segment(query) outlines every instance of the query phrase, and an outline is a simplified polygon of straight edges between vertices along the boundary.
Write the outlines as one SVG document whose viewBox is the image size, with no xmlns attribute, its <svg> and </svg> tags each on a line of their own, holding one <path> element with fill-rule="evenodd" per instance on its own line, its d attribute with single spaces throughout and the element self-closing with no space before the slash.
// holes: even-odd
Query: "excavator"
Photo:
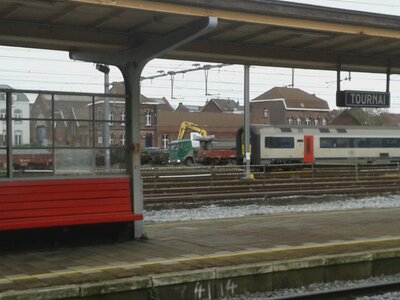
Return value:
<svg viewBox="0 0 400 300">
<path fill-rule="evenodd" d="M 169 163 L 174 164 L 179 164 L 192 165 L 193 163 L 212 164 L 216 164 L 227 163 L 234 160 L 236 155 L 234 150 L 213 150 L 212 146 L 215 136 L 213 135 L 207 135 L 207 131 L 201 128 L 197 124 L 187 121 L 183 121 L 181 124 L 176 141 L 171 141 L 169 145 Z M 194 147 L 192 139 L 184 139 L 187 129 L 198 133 L 201 135 L 196 140 L 200 143 L 200 147 Z"/>
<path fill-rule="evenodd" d="M 195 132 L 197 132 L 202 136 L 207 136 L 207 134 L 206 130 L 199 128 L 197 124 L 187 121 L 183 121 L 180 126 L 179 132 L 178 135 L 177 140 L 182 140 L 184 137 L 187 130 L 189 129 Z"/>
</svg>

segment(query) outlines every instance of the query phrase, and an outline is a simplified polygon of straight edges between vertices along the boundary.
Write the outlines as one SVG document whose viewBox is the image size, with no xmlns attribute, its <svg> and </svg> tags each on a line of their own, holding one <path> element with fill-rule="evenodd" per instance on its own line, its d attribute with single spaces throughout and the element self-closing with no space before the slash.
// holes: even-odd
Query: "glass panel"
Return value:
<svg viewBox="0 0 400 300">
<path fill-rule="evenodd" d="M 127 154 L 125 148 L 113 148 L 109 149 L 100 149 L 96 150 L 96 172 L 100 174 L 103 173 L 126 173 L 127 163 Z M 107 168 L 106 163 L 106 159 L 109 154 L 109 168 Z M 109 153 L 106 152 L 109 151 Z"/>
<path fill-rule="evenodd" d="M 13 149 L 12 153 L 14 174 L 19 175 L 24 175 L 35 174 L 33 175 L 41 174 L 45 174 L 47 175 L 52 173 L 53 159 L 51 149 Z"/>
<path fill-rule="evenodd" d="M 94 174 L 93 165 L 93 149 L 55 149 L 55 175 L 72 174 Z"/>
<path fill-rule="evenodd" d="M 26 147 L 30 145 L 31 145 L 30 130 L 30 121 L 26 120 L 22 120 L 24 121 L 13 121 L 12 134 L 12 143 L 14 147 Z"/>
<path fill-rule="evenodd" d="M 123 98 L 111 97 L 106 99 L 106 101 L 105 102 L 104 97 L 96 97 L 95 102 L 95 119 L 98 120 L 109 120 L 120 121 L 120 122 L 125 120 L 125 99 Z M 107 110 L 107 105 L 108 107 L 109 114 L 107 116 L 105 112 Z"/>
<path fill-rule="evenodd" d="M 35 121 L 30 121 L 30 143 L 32 146 L 39 147 L 47 147 L 52 145 L 53 141 L 52 135 L 53 135 L 52 125 L 52 121 L 46 120 L 33 120 Z"/>
<path fill-rule="evenodd" d="M 7 144 L 7 126 L 6 121 L 2 120 L 0 120 L 0 147 L 5 147 Z"/>
<path fill-rule="evenodd" d="M 5 177 L 7 174 L 7 153 L 5 149 L 0 149 L 0 177 Z"/>
<path fill-rule="evenodd" d="M 2 92 L 0 92 L 0 120 L 5 120 L 6 114 L 6 93 Z"/>
<path fill-rule="evenodd" d="M 51 121 L 45 120 L 35 120 L 31 121 L 27 120 L 19 121 L 15 120 L 13 123 L 13 134 L 12 139 L 13 143 L 13 147 L 18 148 L 35 147 L 33 148 L 42 147 L 48 147 L 52 145 L 52 132 Z M 0 135 L 2 131 L 2 129 L 0 124 Z M 0 146 L 1 144 L 1 135 L 0 137 Z"/>
<path fill-rule="evenodd" d="M 23 114 L 23 118 L 28 118 L 28 117 L 36 119 L 48 119 L 48 120 L 52 119 L 52 95 L 50 94 L 26 94 L 26 96 L 30 99 L 32 103 L 29 116 Z"/>
<path fill-rule="evenodd" d="M 87 96 L 65 95 L 54 95 L 54 118 L 61 121 L 66 120 L 87 120 L 92 119 L 91 109 L 92 105 L 92 97 Z"/>
<path fill-rule="evenodd" d="M 67 121 L 55 121 L 54 125 L 55 143 L 56 146 L 69 147 L 88 147 L 92 146 L 92 140 L 91 135 L 92 127 L 92 122 L 84 121 Z"/>
</svg>

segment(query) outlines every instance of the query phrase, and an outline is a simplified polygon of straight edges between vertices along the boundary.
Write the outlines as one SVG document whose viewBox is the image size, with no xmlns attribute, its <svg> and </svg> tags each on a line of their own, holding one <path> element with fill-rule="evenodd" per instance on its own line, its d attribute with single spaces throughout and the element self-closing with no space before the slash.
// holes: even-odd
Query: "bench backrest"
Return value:
<svg viewBox="0 0 400 300">
<path fill-rule="evenodd" d="M 124 178 L 102 178 L 90 179 L 54 180 L 0 182 L 0 231 L 7 230 L 48 227 L 117 222 L 124 222 L 144 219 L 142 215 L 135 215 L 132 210 L 130 181 L 128 177 Z"/>
</svg>

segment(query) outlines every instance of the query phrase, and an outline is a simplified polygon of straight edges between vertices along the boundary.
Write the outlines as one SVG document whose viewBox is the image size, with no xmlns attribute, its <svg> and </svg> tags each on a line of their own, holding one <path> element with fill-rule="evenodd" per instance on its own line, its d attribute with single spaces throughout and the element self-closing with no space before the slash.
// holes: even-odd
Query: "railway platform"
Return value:
<svg viewBox="0 0 400 300">
<path fill-rule="evenodd" d="M 122 242 L 62 247 L 55 249 L 29 250 L 0 253 L 0 299 L 165 299 L 216 299 L 246 293 L 305 285 L 311 283 L 364 278 L 376 275 L 400 273 L 400 208 L 389 209 L 357 210 L 334 212 L 293 214 L 248 217 L 232 219 L 197 221 L 150 225 L 145 225 L 148 239 Z"/>
</svg>

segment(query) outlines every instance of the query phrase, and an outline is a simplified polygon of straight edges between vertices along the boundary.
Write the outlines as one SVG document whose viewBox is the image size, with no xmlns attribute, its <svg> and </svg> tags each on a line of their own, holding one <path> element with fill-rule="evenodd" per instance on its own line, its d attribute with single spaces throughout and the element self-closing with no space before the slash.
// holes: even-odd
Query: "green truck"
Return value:
<svg viewBox="0 0 400 300">
<path fill-rule="evenodd" d="M 192 141 L 190 139 L 184 140 L 178 140 L 172 141 L 170 142 L 168 151 L 169 153 L 169 163 L 174 164 L 181 164 L 192 165 L 195 161 L 195 152 L 192 145 Z"/>
<path fill-rule="evenodd" d="M 191 165 L 195 163 L 198 163 L 206 165 L 222 165 L 236 162 L 236 153 L 234 141 L 214 141 L 214 136 L 202 136 L 195 139 L 200 142 L 200 147 L 193 147 L 193 141 L 189 139 L 178 140 L 170 142 L 169 147 L 169 164 L 180 164 Z"/>
</svg>

